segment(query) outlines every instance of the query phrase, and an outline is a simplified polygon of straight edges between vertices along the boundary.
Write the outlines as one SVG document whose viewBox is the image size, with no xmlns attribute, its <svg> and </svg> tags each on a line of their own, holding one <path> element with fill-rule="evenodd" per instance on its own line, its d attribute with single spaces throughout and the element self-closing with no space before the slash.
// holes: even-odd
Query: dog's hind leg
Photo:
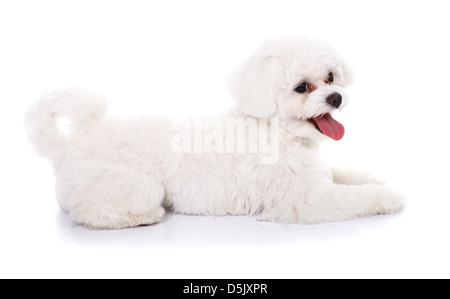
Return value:
<svg viewBox="0 0 450 299">
<path fill-rule="evenodd" d="M 149 168 L 125 163 L 121 165 L 113 164 L 107 164 L 100 168 L 98 164 L 93 167 L 89 167 L 90 170 L 83 173 L 77 173 L 83 178 L 80 184 L 76 188 L 77 197 L 74 204 L 69 210 L 72 221 L 94 229 L 118 229 L 143 225 L 148 225 L 161 221 L 165 212 L 162 204 L 164 197 L 164 186 L 160 177 L 157 172 L 149 170 Z"/>
</svg>

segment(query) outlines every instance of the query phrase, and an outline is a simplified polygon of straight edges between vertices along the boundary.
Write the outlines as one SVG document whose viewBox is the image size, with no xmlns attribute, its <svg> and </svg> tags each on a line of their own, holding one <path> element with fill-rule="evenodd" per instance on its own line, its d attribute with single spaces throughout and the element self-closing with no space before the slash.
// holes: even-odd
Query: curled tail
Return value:
<svg viewBox="0 0 450 299">
<path fill-rule="evenodd" d="M 102 96 L 77 89 L 66 89 L 50 93 L 45 96 L 27 113 L 26 118 L 27 132 L 30 139 L 40 154 L 49 158 L 56 158 L 64 151 L 69 137 L 61 132 L 58 123 L 58 119 L 62 118 L 68 118 L 71 122 L 71 127 L 72 131 L 88 127 L 102 118 L 106 111 L 106 102 Z"/>
</svg>

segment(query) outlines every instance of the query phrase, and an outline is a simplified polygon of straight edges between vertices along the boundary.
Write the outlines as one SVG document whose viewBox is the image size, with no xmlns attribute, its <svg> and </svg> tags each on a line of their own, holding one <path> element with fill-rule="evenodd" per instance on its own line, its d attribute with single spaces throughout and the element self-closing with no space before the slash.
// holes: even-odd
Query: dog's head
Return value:
<svg viewBox="0 0 450 299">
<path fill-rule="evenodd" d="M 281 40 L 271 40 L 262 45 L 255 55 L 251 58 L 232 75 L 230 89 L 238 104 L 239 109 L 249 115 L 256 117 L 279 117 L 281 122 L 289 131 L 297 136 L 318 139 L 325 135 L 333 139 L 338 140 L 344 136 L 344 127 L 332 117 L 331 113 L 344 107 L 347 102 L 347 97 L 343 89 L 352 82 L 352 74 L 348 67 L 336 52 L 327 45 L 319 42 L 305 39 L 297 40 L 283 39 Z"/>
</svg>

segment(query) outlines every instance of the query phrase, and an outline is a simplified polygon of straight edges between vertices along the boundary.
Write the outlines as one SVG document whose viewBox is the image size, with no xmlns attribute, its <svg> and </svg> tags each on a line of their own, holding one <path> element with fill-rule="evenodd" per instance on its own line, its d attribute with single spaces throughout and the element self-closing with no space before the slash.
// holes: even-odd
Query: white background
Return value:
<svg viewBox="0 0 450 299">
<path fill-rule="evenodd" d="M 356 277 L 395 278 L 450 277 L 449 157 L 450 59 L 448 1 L 230 1 L 18 1 L 0 1 L 0 130 L 2 142 L 0 160 L 0 277 L 135 277 L 158 278 L 313 278 Z M 116 117 L 135 117 L 141 115 L 196 115 L 223 111 L 234 105 L 226 89 L 228 75 L 267 38 L 292 34 L 312 36 L 331 42 L 354 67 L 357 80 L 348 90 L 352 102 L 336 118 L 346 126 L 346 136 L 339 142 L 330 141 L 323 145 L 323 157 L 332 163 L 372 171 L 403 192 L 408 200 L 408 208 L 401 214 L 319 225 L 285 225 L 257 222 L 253 217 L 208 217 L 169 215 L 158 225 L 118 231 L 91 231 L 71 225 L 66 215 L 60 212 L 54 197 L 52 169 L 47 161 L 36 155 L 30 147 L 24 133 L 23 116 L 28 109 L 45 91 L 67 86 L 82 86 L 101 92 L 109 99 L 109 115 Z"/>
</svg>

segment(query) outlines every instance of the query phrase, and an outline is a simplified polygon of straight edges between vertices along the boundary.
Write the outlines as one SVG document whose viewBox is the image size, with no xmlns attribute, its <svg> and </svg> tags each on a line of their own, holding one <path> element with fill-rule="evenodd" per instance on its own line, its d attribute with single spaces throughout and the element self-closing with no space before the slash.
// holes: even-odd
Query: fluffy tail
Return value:
<svg viewBox="0 0 450 299">
<path fill-rule="evenodd" d="M 88 127 L 102 118 L 106 111 L 106 102 L 102 96 L 77 89 L 66 89 L 50 93 L 43 97 L 26 115 L 27 132 L 29 137 L 36 149 L 40 154 L 49 158 L 57 158 L 65 149 L 69 136 L 62 133 L 58 125 L 59 118 L 66 118 L 70 120 L 71 124 L 71 131 Z"/>
</svg>

